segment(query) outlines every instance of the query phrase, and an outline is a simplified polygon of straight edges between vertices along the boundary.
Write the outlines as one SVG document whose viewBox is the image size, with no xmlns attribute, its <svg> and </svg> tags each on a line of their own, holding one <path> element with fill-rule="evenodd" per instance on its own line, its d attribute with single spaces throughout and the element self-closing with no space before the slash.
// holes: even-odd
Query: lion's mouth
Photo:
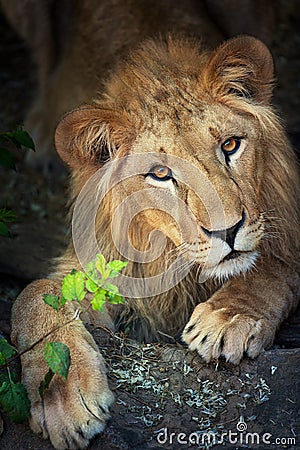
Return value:
<svg viewBox="0 0 300 450">
<path fill-rule="evenodd" d="M 242 253 L 241 252 L 236 250 L 232 250 L 229 254 L 224 257 L 221 262 L 229 261 L 240 257 Z"/>
<path fill-rule="evenodd" d="M 258 256 L 258 252 L 254 251 L 242 251 L 232 250 L 229 254 L 224 257 L 216 266 L 212 267 L 204 266 L 201 272 L 201 281 L 205 280 L 208 278 L 215 278 L 219 280 L 219 281 L 226 280 L 233 276 L 239 275 L 248 271 L 255 265 L 256 260 Z"/>
</svg>

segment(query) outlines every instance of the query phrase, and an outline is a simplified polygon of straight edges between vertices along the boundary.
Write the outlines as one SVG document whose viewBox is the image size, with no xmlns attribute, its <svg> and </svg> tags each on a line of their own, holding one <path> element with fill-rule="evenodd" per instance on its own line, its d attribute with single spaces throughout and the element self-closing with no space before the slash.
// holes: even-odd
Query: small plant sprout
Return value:
<svg viewBox="0 0 300 450">
<path fill-rule="evenodd" d="M 0 132 L 0 166 L 9 169 L 16 170 L 15 158 L 10 150 L 6 147 L 11 144 L 20 150 L 22 146 L 35 151 L 35 146 L 33 141 L 29 134 L 24 130 L 20 127 L 16 128 L 18 129 L 8 132 Z M 16 214 L 12 211 L 4 207 L 0 209 L 0 236 L 10 237 L 9 229 L 8 228 L 7 223 L 16 221 Z"/>
<path fill-rule="evenodd" d="M 3 366 L 6 370 L 0 373 L 0 404 L 3 409 L 11 420 L 18 423 L 25 421 L 29 418 L 30 404 L 26 390 L 23 384 L 17 382 L 15 374 L 11 372 L 8 365 L 8 361 L 17 354 L 17 350 L 4 339 L 0 339 L 0 367 Z"/>
<path fill-rule="evenodd" d="M 86 312 L 90 307 L 95 310 L 102 311 L 105 303 L 108 302 L 114 304 L 124 303 L 124 300 L 117 287 L 109 281 L 117 277 L 122 270 L 126 267 L 127 262 L 116 260 L 107 263 L 103 255 L 97 254 L 96 261 L 91 262 L 87 265 L 86 272 L 73 270 L 72 272 L 66 275 L 62 281 L 61 295 L 45 294 L 43 298 L 46 304 L 53 308 L 58 314 L 59 320 L 59 310 L 68 302 L 75 301 L 80 303 L 88 294 L 92 294 L 92 298 L 85 310 L 81 311 L 77 310 L 73 318 L 67 322 L 61 324 L 58 319 L 58 325 L 52 330 L 28 348 L 20 353 L 4 339 L 0 339 L 0 405 L 8 415 L 10 419 L 16 422 L 21 422 L 29 418 L 30 410 L 30 402 L 28 398 L 26 390 L 23 384 L 14 381 L 17 376 L 9 370 L 9 365 L 14 359 L 31 350 L 38 344 L 45 340 L 44 357 L 49 369 L 39 387 L 39 393 L 41 397 L 49 386 L 54 375 L 67 379 L 69 368 L 71 363 L 70 350 L 64 343 L 46 340 L 54 332 L 72 322 L 80 318 L 80 314 Z M 4 368 L 5 372 L 1 373 Z"/>
</svg>

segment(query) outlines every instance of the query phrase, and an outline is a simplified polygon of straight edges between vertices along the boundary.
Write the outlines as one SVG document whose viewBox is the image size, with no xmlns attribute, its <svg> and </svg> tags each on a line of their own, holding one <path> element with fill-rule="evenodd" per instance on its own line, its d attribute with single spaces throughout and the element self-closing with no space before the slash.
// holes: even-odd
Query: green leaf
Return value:
<svg viewBox="0 0 300 450">
<path fill-rule="evenodd" d="M 9 381 L 9 377 L 7 371 L 0 371 L 0 387 L 4 382 L 8 382 Z"/>
<path fill-rule="evenodd" d="M 8 343 L 6 339 L 2 338 L 0 340 L 0 364 L 2 365 L 6 363 L 6 361 L 17 353 L 17 351 L 13 346 Z"/>
<path fill-rule="evenodd" d="M 25 147 L 30 149 L 35 150 L 35 145 L 32 139 L 28 133 L 28 132 L 24 130 L 20 128 L 11 132 L 2 133 L 0 137 L 5 138 L 9 140 L 15 144 L 19 149 L 21 145 Z"/>
<path fill-rule="evenodd" d="M 79 301 L 83 300 L 86 294 L 85 287 L 85 283 L 86 275 L 81 271 L 76 271 L 78 272 L 71 273 L 64 277 L 62 284 L 62 294 L 64 298 L 68 301 L 76 300 Z"/>
<path fill-rule="evenodd" d="M 22 129 L 20 129 L 13 132 L 14 136 L 14 139 L 19 143 L 25 147 L 35 151 L 35 145 L 31 137 L 28 133 L 28 132 Z"/>
<path fill-rule="evenodd" d="M 92 261 L 86 265 L 86 273 L 87 277 L 93 281 L 97 284 L 99 283 L 99 274 L 96 268 L 96 263 L 93 261 Z"/>
<path fill-rule="evenodd" d="M 43 394 L 46 389 L 48 389 L 49 386 L 52 379 L 55 374 L 50 368 L 49 370 L 46 374 L 43 381 L 40 384 L 39 389 L 39 393 L 42 398 L 43 396 Z"/>
<path fill-rule="evenodd" d="M 110 276 L 112 275 L 111 274 L 112 270 L 108 268 L 106 268 L 102 275 L 101 280 L 101 284 L 103 285 L 109 277 L 110 278 L 114 278 Z"/>
<path fill-rule="evenodd" d="M 114 304 L 124 304 L 124 299 L 122 295 L 118 294 L 110 294 L 109 293 L 108 298 L 109 303 Z"/>
<path fill-rule="evenodd" d="M 0 133 L 0 142 L 10 142 L 14 144 L 14 146 L 15 146 L 20 149 L 21 148 L 21 144 L 19 144 L 17 140 L 14 139 L 13 132 L 3 132 L 5 133 Z"/>
<path fill-rule="evenodd" d="M 103 307 L 106 301 L 106 291 L 103 289 L 98 289 L 100 290 L 96 293 L 91 301 L 92 308 L 93 310 L 102 311 L 103 309 Z"/>
<path fill-rule="evenodd" d="M 119 260 L 116 260 L 109 262 L 106 267 L 109 269 L 110 269 L 110 273 L 109 278 L 113 278 L 117 277 L 122 270 L 127 266 L 128 262 L 124 262 Z"/>
<path fill-rule="evenodd" d="M 4 223 L 0 221 L 0 235 L 7 237 L 10 237 L 9 229 L 8 228 Z"/>
<path fill-rule="evenodd" d="M 45 294 L 44 296 L 43 294 L 43 299 L 46 304 L 50 306 L 55 310 L 58 311 L 67 301 L 63 296 L 61 297 L 56 296 L 58 295 L 50 294 Z"/>
<path fill-rule="evenodd" d="M 110 283 L 106 283 L 104 286 L 104 287 L 107 291 L 106 297 L 107 297 L 109 303 L 114 304 L 124 304 L 124 300 L 123 296 L 119 293 L 119 291 L 118 287 Z"/>
<path fill-rule="evenodd" d="M 86 282 L 86 288 L 89 292 L 94 293 L 99 289 L 99 284 L 94 282 L 92 279 L 88 278 Z"/>
<path fill-rule="evenodd" d="M 108 282 L 102 287 L 106 290 L 110 292 L 109 293 L 115 294 L 119 294 L 119 290 L 117 286 Z"/>
<path fill-rule="evenodd" d="M 64 344 L 60 342 L 46 342 L 44 349 L 44 353 L 45 359 L 51 371 L 62 377 L 66 379 L 67 377 L 70 364 L 70 351 L 68 347 Z"/>
<path fill-rule="evenodd" d="M 23 384 L 19 383 L 15 383 L 10 380 L 2 383 L 0 390 L 0 404 L 10 419 L 15 422 L 19 423 L 23 422 L 29 418 L 30 412 L 30 402 L 28 398 L 27 392 Z"/>
<path fill-rule="evenodd" d="M 13 211 L 6 208 L 1 208 L 0 211 L 0 220 L 6 222 L 14 222 L 17 218 L 16 214 Z"/>
<path fill-rule="evenodd" d="M 3 383 L 4 382 L 8 382 L 12 380 L 15 382 L 18 382 L 18 374 L 15 372 L 10 372 L 10 370 L 8 374 L 8 370 L 4 371 L 2 370 L 0 373 L 0 387 Z"/>
<path fill-rule="evenodd" d="M 15 170 L 16 170 L 15 159 L 13 155 L 10 151 L 6 149 L 1 147 L 0 150 L 0 166 Z"/>
<path fill-rule="evenodd" d="M 97 254 L 96 265 L 96 267 L 102 277 L 103 277 L 104 273 L 105 273 L 106 265 L 106 261 L 103 255 L 101 254 Z"/>
</svg>

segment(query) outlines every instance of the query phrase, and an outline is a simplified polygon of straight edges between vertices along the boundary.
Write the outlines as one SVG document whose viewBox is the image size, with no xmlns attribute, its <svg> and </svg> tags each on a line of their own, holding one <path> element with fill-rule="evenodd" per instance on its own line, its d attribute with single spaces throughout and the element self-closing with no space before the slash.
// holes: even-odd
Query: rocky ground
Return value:
<svg viewBox="0 0 300 450">
<path fill-rule="evenodd" d="M 111 387 L 115 394 L 116 401 L 112 409 L 112 417 L 105 432 L 92 443 L 90 449 L 118 450 L 131 448 L 137 450 L 165 448 L 166 449 L 197 448 L 192 433 L 207 433 L 215 449 L 253 448 L 300 449 L 299 399 L 300 321 L 298 312 L 284 324 L 279 333 L 274 347 L 254 361 L 246 360 L 236 368 L 222 362 L 208 365 L 179 345 L 153 345 L 141 346 L 119 335 L 113 336 L 102 330 L 97 329 L 92 332 L 106 356 Z M 64 223 L 67 178 L 65 174 L 47 177 L 25 167 L 19 155 L 18 173 L 0 170 L 1 183 L 0 204 L 16 209 L 19 221 L 11 226 L 12 239 L 0 239 L 0 332 L 5 336 L 9 336 L 9 316 L 13 299 L 28 281 L 48 272 L 48 260 L 63 248 L 66 229 Z M 300 9 L 298 0 L 278 0 L 280 19 L 272 47 L 278 76 L 278 86 L 275 96 L 275 101 L 282 113 L 295 146 L 300 149 L 300 61 L 299 57 L 300 35 Z M 14 126 L 23 122 L 26 109 L 35 93 L 35 76 L 34 66 L 24 45 L 0 15 L 0 130 L 9 130 Z M 0 450 L 51 450 L 51 445 L 33 434 L 27 426 L 11 424 L 4 415 L 4 430 L 0 440 Z M 258 433 L 259 445 L 255 444 L 239 434 L 246 425 L 249 433 Z M 228 434 L 238 432 L 238 441 L 232 441 L 235 437 Z M 207 439 L 202 448 L 210 447 Z M 221 439 L 222 433 L 226 434 L 223 445 Z"/>
</svg>

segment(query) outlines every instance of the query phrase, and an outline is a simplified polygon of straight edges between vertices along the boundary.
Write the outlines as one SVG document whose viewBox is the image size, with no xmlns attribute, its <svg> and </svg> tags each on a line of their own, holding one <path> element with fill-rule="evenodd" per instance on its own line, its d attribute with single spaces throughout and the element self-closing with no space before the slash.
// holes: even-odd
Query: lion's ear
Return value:
<svg viewBox="0 0 300 450">
<path fill-rule="evenodd" d="M 64 162 L 75 169 L 87 165 L 91 165 L 100 166 L 107 161 L 116 150 L 116 143 L 114 143 L 112 138 L 113 132 L 112 125 L 115 120 L 111 112 L 102 110 L 101 108 L 87 106 L 72 111 L 64 116 L 56 128 L 55 137 L 55 145 L 58 153 Z"/>
<path fill-rule="evenodd" d="M 269 102 L 272 95 L 272 91 L 274 78 L 274 68 L 272 55 L 266 45 L 256 38 L 249 36 L 238 36 L 227 41 L 215 50 L 208 61 L 204 74 L 204 84 L 209 91 L 214 95 L 218 97 L 223 97 L 229 94 L 254 100 L 260 103 L 265 104 Z"/>
</svg>

